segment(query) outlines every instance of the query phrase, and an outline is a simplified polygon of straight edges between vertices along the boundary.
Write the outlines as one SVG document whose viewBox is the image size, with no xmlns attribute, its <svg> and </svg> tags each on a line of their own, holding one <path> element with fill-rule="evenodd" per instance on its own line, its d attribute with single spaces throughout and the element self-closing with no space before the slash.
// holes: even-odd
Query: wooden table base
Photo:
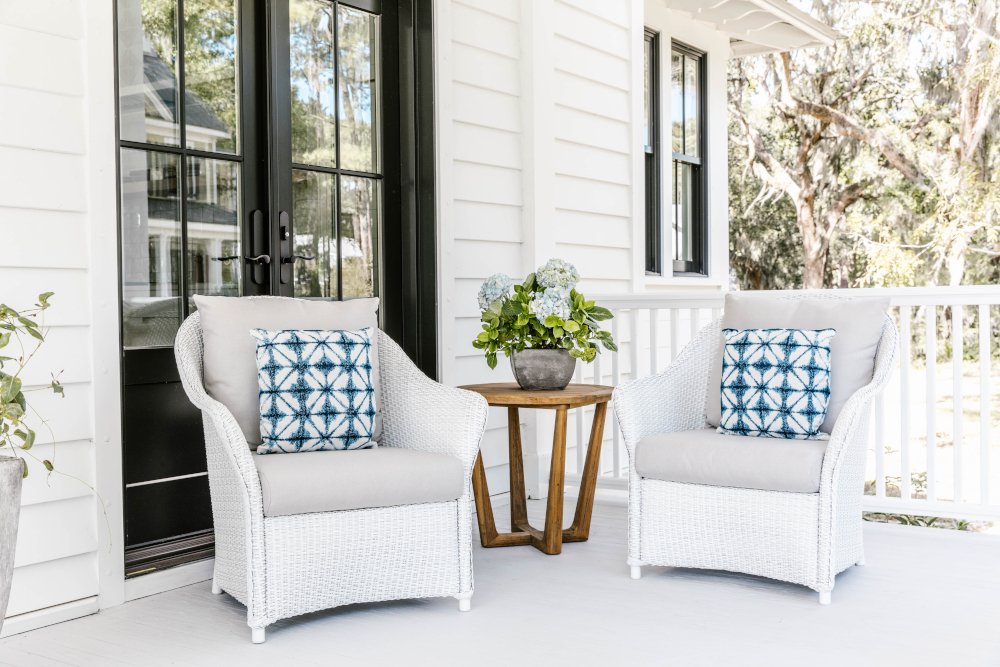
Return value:
<svg viewBox="0 0 1000 667">
<path fill-rule="evenodd" d="M 530 545 L 549 555 L 561 554 L 562 543 L 588 540 L 607 406 L 605 401 L 596 404 L 589 444 L 573 524 L 569 529 L 562 529 L 566 446 L 567 411 L 565 407 L 557 408 L 544 532 L 528 524 L 518 407 L 508 406 L 508 420 L 510 456 L 510 505 L 512 533 L 497 533 L 481 453 L 477 459 L 472 477 L 482 547 L 496 547 Z"/>
</svg>

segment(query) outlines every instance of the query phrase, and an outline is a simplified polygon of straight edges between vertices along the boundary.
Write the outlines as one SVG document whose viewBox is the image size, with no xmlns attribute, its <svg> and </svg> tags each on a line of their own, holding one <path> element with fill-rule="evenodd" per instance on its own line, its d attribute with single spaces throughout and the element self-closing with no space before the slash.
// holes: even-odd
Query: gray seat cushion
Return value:
<svg viewBox="0 0 1000 667">
<path fill-rule="evenodd" d="M 302 452 L 291 455 L 253 455 L 261 484 L 265 516 L 274 516 L 451 501 L 461 497 L 464 487 L 462 460 L 445 454 L 389 447 L 359 450 Z"/>
<path fill-rule="evenodd" d="M 636 447 L 635 468 L 640 477 L 676 482 L 742 488 L 805 493 L 818 493 L 822 465 L 828 441 L 811 441 L 758 437 L 747 437 L 720 434 L 713 428 L 648 436 L 640 440 Z"/>
<path fill-rule="evenodd" d="M 204 381 L 206 392 L 230 410 L 244 434 L 251 449 L 261 444 L 259 390 L 255 340 L 249 333 L 251 329 L 280 330 L 344 330 L 355 331 L 368 327 L 373 327 L 371 359 L 376 411 L 373 438 L 377 443 L 381 436 L 381 400 L 377 346 L 378 298 L 339 301 L 320 301 L 291 299 L 216 297 L 196 295 L 194 300 L 200 314 L 204 347 Z"/>
<path fill-rule="evenodd" d="M 832 328 L 837 332 L 831 343 L 830 374 L 830 395 L 825 419 L 820 430 L 830 435 L 842 409 L 853 394 L 871 381 L 874 369 L 874 360 L 889 304 L 889 297 L 871 297 L 848 299 L 811 298 L 789 299 L 736 293 L 726 294 L 722 328 L 739 329 L 782 328 L 812 330 Z M 710 372 L 706 402 L 706 418 L 709 425 L 718 426 L 721 418 L 721 382 L 723 353 L 725 346 L 725 336 L 720 333 L 717 352 Z"/>
</svg>

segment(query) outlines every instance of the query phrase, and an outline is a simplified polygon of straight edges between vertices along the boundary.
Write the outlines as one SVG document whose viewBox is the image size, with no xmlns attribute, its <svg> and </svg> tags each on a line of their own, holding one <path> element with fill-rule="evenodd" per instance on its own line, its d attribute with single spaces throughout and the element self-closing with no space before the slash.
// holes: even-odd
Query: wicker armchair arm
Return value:
<svg viewBox="0 0 1000 667">
<path fill-rule="evenodd" d="M 630 457 L 639 440 L 648 435 L 698 429 L 705 427 L 705 403 L 709 370 L 716 353 L 715 345 L 719 335 L 721 320 L 716 320 L 701 330 L 664 371 L 656 375 L 623 383 L 614 389 L 612 402 Z"/>
<path fill-rule="evenodd" d="M 175 343 L 175 357 L 182 383 L 189 400 L 209 417 L 219 436 L 231 455 L 237 472 L 248 489 L 260 490 L 260 481 L 247 440 L 234 417 L 227 407 L 207 394 L 203 382 L 203 343 L 200 326 L 200 313 L 194 313 L 179 328 Z M 262 505 L 258 510 L 263 517 Z"/>
<path fill-rule="evenodd" d="M 396 343 L 385 332 L 379 331 L 378 336 L 383 428 L 382 445 L 442 453 L 454 456 L 462 460 L 467 476 L 471 475 L 485 428 L 488 411 L 487 401 L 479 394 L 435 382 L 422 373 Z"/>
<path fill-rule="evenodd" d="M 876 353 L 872 380 L 866 385 L 855 392 L 848 400 L 837 419 L 826 449 L 822 471 L 820 493 L 830 493 L 834 482 L 834 473 L 846 453 L 847 447 L 855 430 L 863 425 L 868 415 L 869 402 L 884 390 L 891 378 L 898 350 L 898 332 L 892 320 L 887 315 Z"/>
</svg>

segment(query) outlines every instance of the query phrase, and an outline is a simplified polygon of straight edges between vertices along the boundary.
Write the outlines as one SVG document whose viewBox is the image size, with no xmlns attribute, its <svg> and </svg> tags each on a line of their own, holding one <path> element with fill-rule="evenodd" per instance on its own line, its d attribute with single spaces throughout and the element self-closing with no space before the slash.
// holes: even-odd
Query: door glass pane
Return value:
<svg viewBox="0 0 1000 667">
<path fill-rule="evenodd" d="M 376 294 L 375 278 L 376 274 L 374 244 L 377 229 L 378 209 L 377 180 L 365 178 L 341 176 L 341 253 L 343 264 L 342 276 L 343 284 L 343 298 L 370 297 Z"/>
<path fill-rule="evenodd" d="M 644 126 L 644 146 L 650 146 L 650 134 L 649 130 L 650 120 L 651 96 L 651 73 L 650 66 L 652 43 L 651 38 L 646 37 L 644 41 Z"/>
<path fill-rule="evenodd" d="M 177 25 L 175 3 L 158 0 L 117 0 L 118 26 L 119 114 L 121 140 L 177 146 L 180 140 L 176 101 L 178 97 L 176 72 L 177 56 Z"/>
<path fill-rule="evenodd" d="M 339 17 L 338 32 L 340 104 L 341 123 L 340 134 L 342 168 L 357 171 L 373 172 L 375 168 L 374 104 L 376 47 L 375 42 L 378 18 L 365 12 L 341 5 L 338 12 Z"/>
<path fill-rule="evenodd" d="M 121 198 L 123 337 L 124 347 L 173 346 L 174 337 L 182 317 L 180 295 L 181 236 L 179 158 L 174 154 L 121 149 Z"/>
<path fill-rule="evenodd" d="M 699 156 L 699 141 L 700 137 L 699 126 L 700 119 L 699 112 L 700 84 L 699 69 L 700 59 L 685 57 L 684 62 L 684 98 L 685 146 L 684 155 Z"/>
<path fill-rule="evenodd" d="M 684 153 L 683 121 L 684 97 L 683 92 L 683 55 L 673 52 L 671 56 L 671 107 L 672 129 L 672 152 L 679 153 Z"/>
<path fill-rule="evenodd" d="M 239 164 L 234 162 L 196 157 L 187 157 L 187 295 L 241 296 L 240 274 L 242 265 L 239 220 Z M 193 299 L 189 299 L 189 311 L 193 313 L 196 309 Z"/>
<path fill-rule="evenodd" d="M 238 152 L 237 93 L 237 37 L 236 8 L 234 0 L 184 0 L 185 88 L 186 147 L 200 150 L 233 153 Z"/>
<path fill-rule="evenodd" d="M 692 229 L 693 231 L 693 169 L 691 165 L 675 161 L 673 165 L 674 171 L 674 221 L 674 260 L 694 261 Z"/>
<path fill-rule="evenodd" d="M 336 246 L 334 221 L 335 217 L 336 176 L 327 173 L 293 170 L 293 205 L 292 218 L 294 254 L 315 257 L 314 260 L 296 260 L 294 267 L 294 293 L 296 297 L 316 297 L 337 298 L 338 286 Z"/>
<path fill-rule="evenodd" d="M 289 0 L 292 145 L 292 162 L 296 163 L 330 167 L 335 167 L 336 118 L 335 114 L 336 92 L 334 53 L 334 34 L 335 24 L 333 4 L 319 0 Z"/>
</svg>

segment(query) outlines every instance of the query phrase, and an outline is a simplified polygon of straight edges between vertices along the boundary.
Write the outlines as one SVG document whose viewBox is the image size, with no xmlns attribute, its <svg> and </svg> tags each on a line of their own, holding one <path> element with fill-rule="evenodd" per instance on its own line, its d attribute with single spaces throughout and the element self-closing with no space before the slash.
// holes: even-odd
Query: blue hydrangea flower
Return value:
<svg viewBox="0 0 1000 667">
<path fill-rule="evenodd" d="M 574 265 L 559 259 L 553 258 L 536 271 L 536 279 L 539 285 L 544 288 L 563 287 L 568 290 L 572 290 L 578 282 L 580 277 Z"/>
<path fill-rule="evenodd" d="M 488 310 L 491 304 L 508 293 L 512 286 L 511 278 L 505 274 L 501 273 L 497 273 L 488 278 L 482 285 L 478 294 L 478 300 L 480 309 L 484 311 Z"/>
<path fill-rule="evenodd" d="M 567 287 L 557 286 L 547 288 L 540 294 L 536 294 L 533 306 L 534 313 L 540 322 L 544 324 L 546 318 L 552 314 L 563 320 L 570 319 L 572 310 L 569 300 L 571 288 Z"/>
</svg>

